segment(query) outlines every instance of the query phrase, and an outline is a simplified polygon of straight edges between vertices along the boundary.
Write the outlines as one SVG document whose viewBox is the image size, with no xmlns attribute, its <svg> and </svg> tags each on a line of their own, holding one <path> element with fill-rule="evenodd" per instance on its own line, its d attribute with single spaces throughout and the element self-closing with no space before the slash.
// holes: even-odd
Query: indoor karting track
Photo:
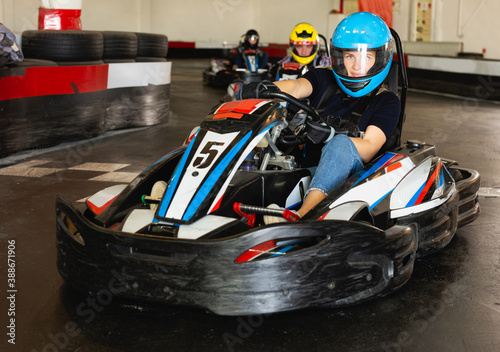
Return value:
<svg viewBox="0 0 500 352">
<path fill-rule="evenodd" d="M 439 156 L 458 160 L 463 167 L 479 170 L 482 180 L 480 202 L 482 211 L 478 220 L 460 229 L 450 245 L 442 252 L 417 260 L 412 278 L 403 288 L 383 299 L 343 309 L 315 309 L 252 317 L 220 317 L 198 310 L 167 306 L 155 306 L 114 299 L 110 292 L 98 301 L 84 293 L 74 292 L 64 284 L 56 269 L 55 224 L 54 202 L 57 194 L 77 202 L 107 186 L 130 181 L 137 173 L 183 142 L 185 137 L 223 96 L 223 90 L 202 86 L 202 72 L 209 60 L 173 61 L 172 72 L 170 121 L 165 125 L 126 131 L 91 140 L 2 159 L 0 171 L 0 281 L 1 293 L 0 324 L 2 328 L 0 350 L 5 351 L 272 351 L 455 351 L 500 351 L 500 215 L 500 142 L 498 138 L 500 104 L 461 98 L 446 97 L 410 91 L 403 139 L 417 139 L 436 144 Z M 15 239 L 16 287 L 15 300 L 7 292 L 7 247 Z M 9 343 L 9 309 L 15 308 L 15 346 Z"/>
</svg>

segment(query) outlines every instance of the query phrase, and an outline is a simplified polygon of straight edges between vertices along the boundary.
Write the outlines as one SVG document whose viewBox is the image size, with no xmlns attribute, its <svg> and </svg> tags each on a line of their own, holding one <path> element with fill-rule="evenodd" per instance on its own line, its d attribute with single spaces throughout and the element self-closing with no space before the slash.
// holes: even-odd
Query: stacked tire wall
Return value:
<svg viewBox="0 0 500 352">
<path fill-rule="evenodd" d="M 22 49 L 26 59 L 22 63 L 0 68 L 0 158 L 22 150 L 51 146 L 66 142 L 94 137 L 111 130 L 154 125 L 168 121 L 170 102 L 170 64 L 167 60 L 168 40 L 165 35 L 157 34 L 107 31 L 55 31 L 33 30 L 22 33 Z"/>
</svg>

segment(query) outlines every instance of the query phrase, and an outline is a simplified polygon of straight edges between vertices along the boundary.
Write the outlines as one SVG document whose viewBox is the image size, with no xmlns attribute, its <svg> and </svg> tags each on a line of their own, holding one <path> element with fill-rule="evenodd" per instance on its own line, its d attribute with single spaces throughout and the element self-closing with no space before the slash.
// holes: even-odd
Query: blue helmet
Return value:
<svg viewBox="0 0 500 352">
<path fill-rule="evenodd" d="M 393 49 L 393 39 L 389 28 L 381 18 L 374 14 L 367 12 L 360 12 L 350 15 L 340 22 L 333 34 L 330 44 L 330 59 L 333 72 L 339 86 L 347 94 L 353 97 L 361 97 L 371 92 L 381 84 L 388 75 L 392 61 Z"/>
</svg>

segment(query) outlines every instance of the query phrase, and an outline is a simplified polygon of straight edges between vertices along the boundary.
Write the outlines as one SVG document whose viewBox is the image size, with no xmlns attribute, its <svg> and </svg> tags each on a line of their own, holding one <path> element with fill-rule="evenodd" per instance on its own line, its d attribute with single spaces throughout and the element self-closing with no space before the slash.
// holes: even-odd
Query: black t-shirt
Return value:
<svg viewBox="0 0 500 352">
<path fill-rule="evenodd" d="M 381 129 L 388 140 L 397 125 L 401 106 L 398 98 L 394 93 L 387 91 L 383 91 L 373 97 L 358 123 L 359 130 L 364 132 L 369 125 L 373 125 Z M 332 81 L 336 81 L 332 69 L 326 68 L 315 68 L 310 70 L 301 77 L 306 79 L 312 84 L 313 92 L 309 97 L 311 105 L 317 108 L 323 95 Z M 350 97 L 343 101 L 342 94 L 335 94 L 324 110 L 321 114 L 323 116 L 339 116 L 343 118 L 348 118 L 360 99 Z"/>
</svg>

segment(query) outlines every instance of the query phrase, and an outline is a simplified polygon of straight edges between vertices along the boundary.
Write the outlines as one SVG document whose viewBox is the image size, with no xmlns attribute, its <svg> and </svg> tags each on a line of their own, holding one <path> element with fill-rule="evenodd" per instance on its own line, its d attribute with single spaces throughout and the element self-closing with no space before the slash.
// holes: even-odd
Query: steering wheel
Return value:
<svg viewBox="0 0 500 352">
<path fill-rule="evenodd" d="M 284 92 L 280 92 L 264 91 L 259 94 L 260 98 L 267 99 L 279 99 L 285 101 L 298 108 L 303 110 L 310 116 L 313 121 L 318 122 L 322 121 L 322 119 L 319 115 L 317 111 L 311 106 L 296 98 L 289 94 Z M 305 134 L 297 135 L 293 134 L 289 135 L 286 135 L 282 133 L 277 142 L 283 146 L 287 147 L 291 147 L 299 145 L 306 143 L 307 139 Z"/>
<path fill-rule="evenodd" d="M 259 94 L 259 97 L 265 99 L 270 99 L 274 98 L 283 100 L 293 105 L 298 108 L 303 110 L 311 117 L 313 121 L 318 122 L 322 120 L 322 119 L 317 112 L 313 107 L 309 105 L 287 93 L 283 92 L 276 92 L 264 91 Z"/>
</svg>

